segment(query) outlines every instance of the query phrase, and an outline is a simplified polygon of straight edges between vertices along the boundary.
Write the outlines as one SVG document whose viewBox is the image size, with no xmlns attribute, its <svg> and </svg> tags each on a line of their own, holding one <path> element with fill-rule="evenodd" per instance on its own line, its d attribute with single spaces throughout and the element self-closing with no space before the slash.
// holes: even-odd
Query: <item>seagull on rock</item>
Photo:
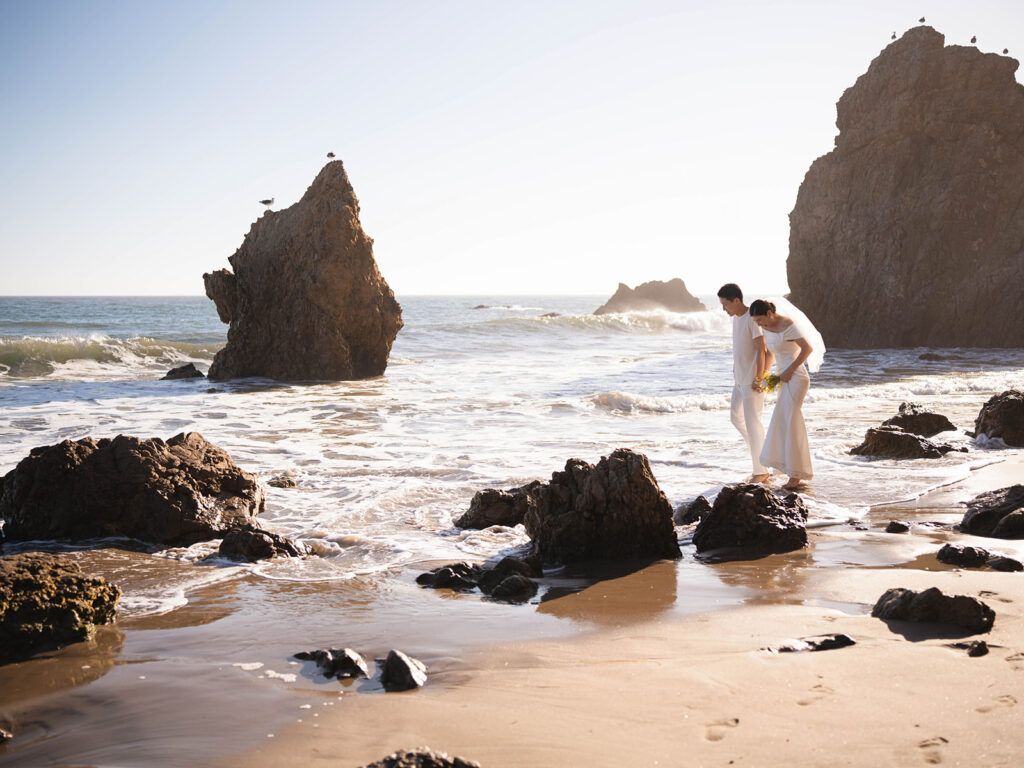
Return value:
<svg viewBox="0 0 1024 768">
<path fill-rule="evenodd" d="M 1005 55 L 1007 55 L 1009 52 L 1007 48 L 1004 48 L 1002 52 Z"/>
<path fill-rule="evenodd" d="M 891 40 L 896 40 L 897 38 L 896 32 L 895 31 L 892 33 Z"/>
<path fill-rule="evenodd" d="M 333 152 L 328 152 L 326 156 L 331 159 L 335 158 L 335 153 Z"/>
<path fill-rule="evenodd" d="M 264 205 L 268 207 L 268 208 L 273 205 L 275 200 L 274 198 L 272 198 L 268 199 L 260 200 L 259 203 Z"/>
<path fill-rule="evenodd" d="M 971 41 L 970 39 L 971 44 L 976 44 L 977 40 L 976 36 L 972 36 Z"/>
<path fill-rule="evenodd" d="M 920 23 L 925 23 L 925 17 L 922 16 L 919 20 Z"/>
</svg>

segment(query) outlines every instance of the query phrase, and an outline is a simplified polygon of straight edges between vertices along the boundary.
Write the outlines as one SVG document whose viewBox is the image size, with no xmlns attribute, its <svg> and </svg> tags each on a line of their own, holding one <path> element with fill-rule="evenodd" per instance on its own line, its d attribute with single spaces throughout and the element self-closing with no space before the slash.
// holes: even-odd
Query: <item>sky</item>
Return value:
<svg viewBox="0 0 1024 768">
<path fill-rule="evenodd" d="M 296 203 L 333 151 L 345 163 L 382 274 L 397 294 L 608 294 L 618 285 L 681 277 L 694 294 L 713 294 L 724 281 L 783 292 L 791 210 L 806 169 L 835 145 L 835 102 L 888 43 L 924 16 L 953 45 L 977 35 L 982 51 L 1024 53 L 1024 8 L 1019 1 L 693 2 L 658 0 L 379 0 L 200 2 L 0 0 L 0 295 L 202 295 L 202 273 L 224 267 L 271 196 L 277 209 Z"/>
</svg>

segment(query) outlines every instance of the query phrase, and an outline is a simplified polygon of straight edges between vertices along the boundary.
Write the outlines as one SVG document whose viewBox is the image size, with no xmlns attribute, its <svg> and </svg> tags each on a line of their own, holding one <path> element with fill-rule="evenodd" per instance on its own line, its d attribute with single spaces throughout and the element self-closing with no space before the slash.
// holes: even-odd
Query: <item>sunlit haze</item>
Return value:
<svg viewBox="0 0 1024 768">
<path fill-rule="evenodd" d="M 1024 15 L 1018 2 L 601 2 L 597 0 L 526 2 L 13 2 L 0 3 L 2 137 L 0 144 L 0 294 L 202 294 L 202 272 L 224 267 L 270 196 L 280 209 L 297 201 L 333 150 L 346 165 L 382 273 L 398 295 L 444 293 L 612 294 L 617 284 L 682 277 L 693 293 L 712 293 L 724 281 L 784 290 L 790 212 L 808 165 L 834 145 L 836 101 L 886 45 L 924 16 L 952 44 L 965 44 L 976 34 L 982 51 L 1024 54 Z"/>
</svg>

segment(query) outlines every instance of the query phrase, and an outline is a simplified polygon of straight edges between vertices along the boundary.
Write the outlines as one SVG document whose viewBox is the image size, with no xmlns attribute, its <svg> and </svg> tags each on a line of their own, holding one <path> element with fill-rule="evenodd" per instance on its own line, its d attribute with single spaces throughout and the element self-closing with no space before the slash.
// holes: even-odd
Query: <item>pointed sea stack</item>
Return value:
<svg viewBox="0 0 1024 768">
<path fill-rule="evenodd" d="M 227 345 L 217 354 L 207 376 L 214 380 L 261 376 L 279 380 L 347 380 L 377 376 L 384 372 L 393 341 L 402 326 L 401 309 L 374 261 L 371 242 L 359 222 L 359 205 L 341 161 L 331 161 L 321 171 L 298 203 L 279 211 L 267 211 L 252 226 L 239 249 L 229 259 L 235 273 L 225 269 L 203 275 L 207 295 L 215 302 L 220 319 L 229 324 Z"/>
<path fill-rule="evenodd" d="M 706 307 L 688 291 L 683 280 L 674 278 L 666 282 L 660 281 L 650 281 L 639 285 L 634 289 L 621 282 L 614 295 L 603 305 L 594 311 L 594 315 L 629 312 L 659 310 L 666 310 L 679 313 L 688 312 L 705 311 Z"/>
<path fill-rule="evenodd" d="M 1024 343 L 1024 314 L 1020 310 L 1020 288 L 1024 280 L 1024 87 L 1015 80 L 1017 60 L 965 46 L 944 46 L 944 36 L 929 26 L 915 27 L 884 49 L 838 101 L 836 148 L 810 165 L 790 217 L 790 251 L 787 266 L 791 300 L 808 314 L 831 347 L 870 348 L 937 346 L 1021 347 Z"/>
</svg>

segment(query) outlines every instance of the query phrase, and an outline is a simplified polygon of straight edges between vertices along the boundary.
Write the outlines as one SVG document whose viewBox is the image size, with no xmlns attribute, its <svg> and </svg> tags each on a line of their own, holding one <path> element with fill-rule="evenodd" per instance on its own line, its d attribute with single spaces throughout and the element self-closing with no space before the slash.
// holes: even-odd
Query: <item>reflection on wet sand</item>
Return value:
<svg viewBox="0 0 1024 768">
<path fill-rule="evenodd" d="M 536 611 L 565 619 L 602 625 L 618 625 L 626 621 L 652 620 L 676 604 L 677 573 L 675 561 L 661 560 L 657 561 L 592 562 L 573 564 L 543 580 L 550 585 L 541 598 Z M 631 574 L 643 574 L 643 578 L 627 579 Z"/>
</svg>

